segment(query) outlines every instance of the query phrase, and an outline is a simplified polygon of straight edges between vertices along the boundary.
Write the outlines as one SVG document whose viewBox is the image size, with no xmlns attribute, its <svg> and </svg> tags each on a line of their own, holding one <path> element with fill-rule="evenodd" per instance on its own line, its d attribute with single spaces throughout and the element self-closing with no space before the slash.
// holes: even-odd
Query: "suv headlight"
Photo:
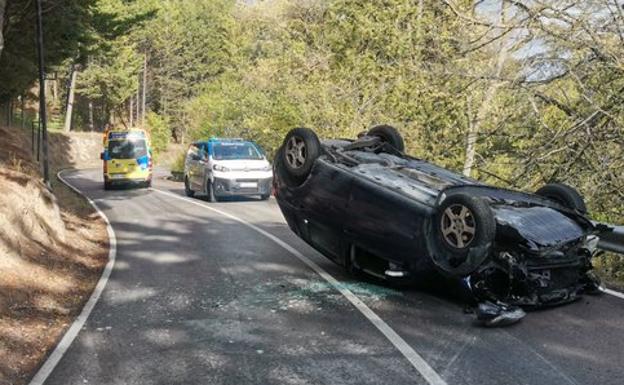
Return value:
<svg viewBox="0 0 624 385">
<path fill-rule="evenodd" d="M 218 164 L 214 164 L 216 165 L 213 165 L 213 170 L 221 172 L 229 172 L 230 170 L 230 169 L 224 166 Z"/>
</svg>

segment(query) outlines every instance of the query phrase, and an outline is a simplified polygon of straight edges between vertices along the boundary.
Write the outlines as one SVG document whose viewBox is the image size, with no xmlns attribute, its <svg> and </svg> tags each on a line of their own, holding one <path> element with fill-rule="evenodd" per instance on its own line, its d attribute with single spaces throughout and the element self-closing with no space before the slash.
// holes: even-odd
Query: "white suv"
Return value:
<svg viewBox="0 0 624 385">
<path fill-rule="evenodd" d="M 213 138 L 207 141 L 201 141 L 193 143 L 189 146 L 185 162 L 184 174 L 185 190 L 187 196 L 193 196 L 197 193 L 205 194 L 210 202 L 216 201 L 219 197 L 232 196 L 244 196 L 259 195 L 264 201 L 270 197 L 272 180 L 272 169 L 262 149 L 254 142 L 238 139 Z"/>
</svg>

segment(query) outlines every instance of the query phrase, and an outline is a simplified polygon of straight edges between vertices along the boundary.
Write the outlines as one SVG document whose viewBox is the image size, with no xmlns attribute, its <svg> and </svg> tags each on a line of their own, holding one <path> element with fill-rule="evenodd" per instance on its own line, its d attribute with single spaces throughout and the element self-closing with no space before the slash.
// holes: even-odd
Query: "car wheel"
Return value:
<svg viewBox="0 0 624 385">
<path fill-rule="evenodd" d="M 112 184 L 109 182 L 104 182 L 104 190 L 111 190 L 112 188 Z"/>
<path fill-rule="evenodd" d="M 145 188 L 151 188 L 152 186 L 152 182 L 153 181 L 149 180 L 145 182 L 144 185 Z"/>
<path fill-rule="evenodd" d="M 209 181 L 208 181 L 206 186 L 206 190 L 207 198 L 208 202 L 216 202 L 217 200 L 214 192 L 214 188 L 213 184 Z"/>
<path fill-rule="evenodd" d="M 263 200 L 264 201 L 269 199 L 270 198 L 270 194 L 264 194 L 260 196 L 261 200 Z"/>
<path fill-rule="evenodd" d="M 553 184 L 548 184 L 536 191 L 536 194 L 554 201 L 570 209 L 575 210 L 583 214 L 587 213 L 586 205 L 583 198 L 576 189 L 564 184 L 558 183 L 551 183 Z"/>
<path fill-rule="evenodd" d="M 374 127 L 368 131 L 368 136 L 375 136 L 381 138 L 383 142 L 386 142 L 400 152 L 404 152 L 404 142 L 402 136 L 397 129 L 391 126 L 387 125 L 380 125 Z"/>
<path fill-rule="evenodd" d="M 433 218 L 433 263 L 445 272 L 454 275 L 465 275 L 471 273 L 479 267 L 488 257 L 495 237 L 496 225 L 494 216 L 489 206 L 484 200 L 461 193 L 448 195 L 440 204 L 436 213 Z"/>
<path fill-rule="evenodd" d="M 184 179 L 185 193 L 187 197 L 192 197 L 196 194 L 195 193 L 190 187 L 190 183 L 187 176 L 186 175 Z"/>
<path fill-rule="evenodd" d="M 284 167 L 291 179 L 299 185 L 307 178 L 311 171 L 315 160 L 319 157 L 321 150 L 320 142 L 314 131 L 308 128 L 295 128 L 289 132 L 284 140 L 281 152 Z"/>
</svg>

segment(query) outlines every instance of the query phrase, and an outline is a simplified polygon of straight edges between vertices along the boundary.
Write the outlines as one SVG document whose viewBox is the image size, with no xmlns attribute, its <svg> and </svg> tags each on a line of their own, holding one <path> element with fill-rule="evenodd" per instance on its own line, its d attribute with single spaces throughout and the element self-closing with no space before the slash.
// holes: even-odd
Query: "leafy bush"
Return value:
<svg viewBox="0 0 624 385">
<path fill-rule="evenodd" d="M 156 156 L 167 149 L 167 146 L 171 137 L 171 132 L 169 127 L 167 118 L 153 112 L 149 112 L 146 117 L 148 130 L 150 134 L 152 149 L 153 147 L 154 155 Z"/>
<path fill-rule="evenodd" d="M 179 155 L 171 166 L 171 171 L 174 172 L 183 172 L 184 170 L 185 158 L 186 154 L 184 153 L 180 153 Z"/>
<path fill-rule="evenodd" d="M 614 286 L 618 288 L 624 288 L 624 257 L 620 255 L 612 253 L 606 253 L 594 260 L 594 264 L 603 280 L 605 280 L 608 286 Z"/>
</svg>

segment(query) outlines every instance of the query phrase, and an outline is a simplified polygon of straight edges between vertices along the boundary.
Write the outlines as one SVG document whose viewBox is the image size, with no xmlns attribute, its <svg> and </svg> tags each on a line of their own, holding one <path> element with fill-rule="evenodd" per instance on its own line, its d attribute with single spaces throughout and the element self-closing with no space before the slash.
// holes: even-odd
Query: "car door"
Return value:
<svg viewBox="0 0 624 385">
<path fill-rule="evenodd" d="M 345 232 L 355 246 L 385 260 L 401 264 L 414 256 L 416 229 L 423 224 L 423 215 L 409 198 L 403 196 L 373 182 L 362 178 L 355 178 L 347 205 L 348 216 L 345 225 Z"/>
<path fill-rule="evenodd" d="M 188 178 L 192 189 L 195 190 L 197 189 L 196 183 L 196 179 L 198 156 L 199 152 L 198 151 L 198 146 L 195 142 L 189 146 L 185 163 L 186 175 Z"/>
<path fill-rule="evenodd" d="M 344 229 L 345 219 L 348 215 L 346 208 L 350 193 L 352 177 L 349 173 L 332 166 L 319 162 L 315 168 L 302 189 L 301 199 L 302 211 L 305 217 L 304 224 L 307 240 L 331 259 L 341 263 L 345 253 L 345 245 Z"/>
<path fill-rule="evenodd" d="M 195 160 L 193 163 L 193 183 L 195 191 L 204 191 L 205 185 L 205 171 L 208 161 L 208 155 L 204 143 L 198 143 L 196 146 Z"/>
<path fill-rule="evenodd" d="M 200 192 L 205 190 L 207 181 L 210 177 L 211 168 L 208 148 L 209 148 L 207 143 L 201 143 L 198 147 L 198 156 L 199 158 L 196 165 L 197 169 L 196 170 L 198 189 Z"/>
</svg>

